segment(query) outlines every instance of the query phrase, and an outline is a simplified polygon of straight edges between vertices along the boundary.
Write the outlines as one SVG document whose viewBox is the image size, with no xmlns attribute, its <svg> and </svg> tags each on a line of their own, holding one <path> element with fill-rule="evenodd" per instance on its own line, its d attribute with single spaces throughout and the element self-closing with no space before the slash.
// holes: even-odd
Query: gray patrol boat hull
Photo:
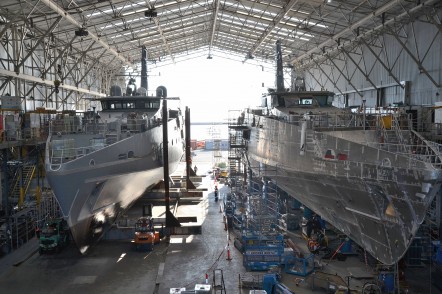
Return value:
<svg viewBox="0 0 442 294">
<path fill-rule="evenodd" d="M 428 207 L 440 190 L 442 179 L 439 154 L 434 150 L 440 148 L 437 143 L 432 145 L 413 132 L 396 130 L 383 130 L 386 135 L 388 131 L 390 140 L 400 134 L 402 142 L 389 145 L 383 135 L 380 139 L 380 132 L 373 127 L 365 129 L 361 127 L 327 127 L 312 116 L 304 120 L 290 121 L 273 117 L 250 114 L 247 120 L 249 122 L 247 152 L 250 165 L 256 174 L 271 178 L 277 185 L 345 234 L 384 264 L 393 264 L 403 257 L 426 216 Z"/>
<path fill-rule="evenodd" d="M 100 146 L 96 149 L 88 147 L 87 151 L 82 150 L 80 155 L 78 154 L 80 149 L 76 148 L 76 153 L 71 152 L 67 149 L 60 157 L 57 152 L 57 161 L 53 158 L 56 151 L 54 141 L 73 142 L 80 142 L 93 141 L 96 135 L 90 134 L 74 133 L 54 135 L 48 138 L 46 153 L 46 176 L 61 209 L 63 216 L 67 221 L 76 244 L 82 253 L 86 252 L 90 245 L 99 240 L 112 223 L 141 196 L 151 187 L 163 180 L 163 164 L 162 160 L 163 126 L 159 124 L 142 132 L 122 133 L 119 141 Z M 169 170 L 172 174 L 176 169 L 184 153 L 184 139 L 180 119 L 168 119 L 168 143 Z"/>
</svg>

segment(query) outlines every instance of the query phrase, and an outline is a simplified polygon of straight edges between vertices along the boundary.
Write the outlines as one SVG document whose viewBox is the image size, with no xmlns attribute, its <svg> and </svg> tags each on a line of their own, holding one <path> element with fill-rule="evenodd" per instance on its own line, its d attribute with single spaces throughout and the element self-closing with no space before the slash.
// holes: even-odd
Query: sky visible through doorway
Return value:
<svg viewBox="0 0 442 294">
<path fill-rule="evenodd" d="M 157 86 L 162 85 L 167 88 L 169 97 L 181 97 L 181 106 L 188 106 L 191 112 L 192 122 L 226 122 L 229 110 L 241 110 L 247 107 L 254 107 L 259 106 L 262 94 L 267 92 L 268 88 L 274 87 L 274 72 L 268 68 L 268 63 L 266 70 L 256 62 L 252 64 L 215 56 L 212 60 L 202 56 L 194 59 L 179 62 L 174 65 L 149 68 L 149 94 L 153 94 Z"/>
</svg>

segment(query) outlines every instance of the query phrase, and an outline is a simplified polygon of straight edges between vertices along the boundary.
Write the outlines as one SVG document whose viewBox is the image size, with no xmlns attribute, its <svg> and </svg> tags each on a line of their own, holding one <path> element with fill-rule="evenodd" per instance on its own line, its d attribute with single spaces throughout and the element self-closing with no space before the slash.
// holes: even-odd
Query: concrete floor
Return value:
<svg viewBox="0 0 442 294">
<path fill-rule="evenodd" d="M 38 243 L 35 238 L 16 251 L 0 259 L 0 293 L 130 293 L 169 294 L 171 288 L 185 288 L 192 291 L 197 284 L 204 284 L 206 273 L 209 277 L 209 284 L 212 284 L 214 270 L 222 270 L 226 293 L 249 293 L 249 289 L 240 289 L 241 277 L 252 275 L 257 279 L 264 273 L 247 273 L 242 264 L 242 255 L 233 245 L 234 234 L 229 236 L 225 230 L 220 205 L 221 201 L 215 203 L 213 195 L 213 180 L 206 176 L 202 184 L 208 189 L 201 202 L 193 205 L 184 205 L 179 207 L 178 216 L 196 216 L 202 227 L 202 235 L 176 235 L 165 239 L 155 246 L 153 251 L 136 251 L 130 239 L 122 240 L 103 240 L 89 250 L 87 256 L 82 256 L 73 244 L 66 248 L 60 254 L 46 254 L 41 256 L 37 253 Z M 367 279 L 357 276 L 372 276 L 372 272 L 355 256 L 349 256 L 346 261 L 320 262 L 322 269 L 305 278 L 286 274 L 281 275 L 283 282 L 295 293 L 326 293 L 324 288 L 327 284 L 327 279 L 339 279 L 345 282 L 345 277 L 352 273 L 353 277 L 350 281 L 351 288 L 360 292 Z M 429 268 L 407 269 L 406 275 L 410 293 L 442 293 L 431 285 Z M 208 153 L 200 153 L 194 157 L 194 164 L 198 164 L 199 174 L 204 174 L 211 166 L 211 158 Z M 306 243 L 294 234 L 291 238 L 302 246 Z M 227 187 L 221 186 L 220 197 L 227 192 Z M 231 260 L 227 260 L 227 244 L 229 245 Z M 327 274 L 328 278 L 322 278 Z"/>
</svg>

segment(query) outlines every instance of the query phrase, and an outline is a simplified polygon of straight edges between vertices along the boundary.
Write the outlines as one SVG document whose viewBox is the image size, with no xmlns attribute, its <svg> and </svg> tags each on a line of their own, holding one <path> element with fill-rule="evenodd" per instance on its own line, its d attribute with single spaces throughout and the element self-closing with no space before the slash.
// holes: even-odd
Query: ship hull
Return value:
<svg viewBox="0 0 442 294">
<path fill-rule="evenodd" d="M 62 164 L 55 164 L 48 159 L 49 153 L 47 149 L 46 171 L 47 179 L 59 204 L 63 215 L 70 227 L 73 238 L 81 252 L 86 252 L 90 245 L 99 240 L 114 221 L 138 199 L 148 189 L 162 180 L 164 176 L 161 151 L 162 141 L 162 125 L 140 133 L 133 134 L 122 140 L 100 149 Z M 169 131 L 169 170 L 171 174 L 177 167 L 183 154 L 183 138 L 175 120 L 170 120 L 168 126 Z M 66 137 L 74 140 L 76 135 L 74 134 Z"/>
<path fill-rule="evenodd" d="M 375 132 L 363 130 L 315 131 L 306 127 L 302 128 L 302 123 L 294 124 L 263 117 L 254 119 L 260 123 L 250 127 L 250 137 L 247 148 L 250 165 L 255 172 L 273 179 L 276 184 L 356 242 L 368 252 L 384 264 L 394 264 L 404 255 L 417 231 L 424 220 L 429 205 L 440 189 L 442 178 L 441 171 L 430 164 L 405 154 L 383 150 L 367 143 L 375 139 Z"/>
</svg>

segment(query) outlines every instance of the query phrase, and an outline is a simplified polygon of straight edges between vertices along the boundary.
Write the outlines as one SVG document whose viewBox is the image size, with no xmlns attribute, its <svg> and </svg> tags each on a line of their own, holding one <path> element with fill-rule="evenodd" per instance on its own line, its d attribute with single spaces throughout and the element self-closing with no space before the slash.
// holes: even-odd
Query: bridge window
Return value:
<svg viewBox="0 0 442 294">
<path fill-rule="evenodd" d="M 122 107 L 122 106 L 121 102 L 111 102 L 110 105 L 110 109 L 121 109 Z"/>
<path fill-rule="evenodd" d="M 302 105 L 312 105 L 312 103 L 313 99 L 311 98 L 307 98 L 309 99 L 301 99 L 301 101 L 300 101 Z"/>
<path fill-rule="evenodd" d="M 133 102 L 123 102 L 122 107 L 123 105 L 123 108 L 127 109 L 131 109 L 135 108 L 135 103 Z"/>
</svg>

